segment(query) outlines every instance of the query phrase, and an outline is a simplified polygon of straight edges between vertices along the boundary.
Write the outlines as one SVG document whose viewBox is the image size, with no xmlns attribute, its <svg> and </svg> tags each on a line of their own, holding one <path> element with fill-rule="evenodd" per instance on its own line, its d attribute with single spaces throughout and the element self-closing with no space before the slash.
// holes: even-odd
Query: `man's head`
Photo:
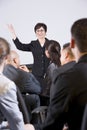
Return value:
<svg viewBox="0 0 87 130">
<path fill-rule="evenodd" d="M 7 61 L 7 64 L 10 64 L 17 68 L 20 66 L 20 61 L 19 56 L 17 52 L 13 50 L 11 50 L 9 57 Z"/>
<path fill-rule="evenodd" d="M 62 49 L 61 52 L 61 58 L 60 56 L 61 65 L 63 65 L 67 63 L 75 60 L 75 59 L 70 47 L 70 43 L 65 43 L 67 44 L 64 44 Z"/>
<path fill-rule="evenodd" d="M 5 38 L 0 37 L 0 65 L 5 61 L 6 61 L 8 54 L 9 56 L 10 50 L 10 45 L 7 40 L 3 39 Z"/>
<path fill-rule="evenodd" d="M 80 19 L 74 22 L 71 28 L 71 42 L 70 47 L 71 45 L 72 51 L 73 51 L 75 56 L 77 60 L 78 62 L 78 60 L 83 54 L 87 53 L 87 18 L 82 18 L 84 19 Z"/>
</svg>

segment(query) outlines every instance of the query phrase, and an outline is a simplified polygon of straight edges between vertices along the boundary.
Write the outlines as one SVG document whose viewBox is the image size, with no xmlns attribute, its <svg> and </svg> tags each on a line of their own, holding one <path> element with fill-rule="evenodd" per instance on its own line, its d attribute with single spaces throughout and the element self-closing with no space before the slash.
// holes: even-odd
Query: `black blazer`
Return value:
<svg viewBox="0 0 87 130">
<path fill-rule="evenodd" d="M 70 61 L 72 62 L 69 62 L 61 66 L 54 70 L 53 75 L 53 79 L 52 79 L 54 83 L 54 79 L 55 81 L 57 77 L 61 74 L 67 71 L 72 68 L 75 64 L 77 62 L 74 61 Z"/>
<path fill-rule="evenodd" d="M 32 41 L 30 42 L 32 43 L 28 43 L 28 44 L 20 42 L 18 38 L 17 37 L 14 41 L 13 39 L 14 44 L 16 45 L 17 49 L 24 51 L 28 51 L 32 52 L 34 60 L 34 63 L 32 68 L 32 72 L 36 77 L 40 76 L 43 77 L 45 72 L 46 72 L 48 66 L 50 61 L 46 56 L 45 53 L 45 44 L 42 48 L 38 40 Z M 48 42 L 49 41 L 46 37 L 46 42 Z"/>
<path fill-rule="evenodd" d="M 40 94 L 41 92 L 41 87 L 39 82 L 38 82 L 33 74 L 29 72 L 26 72 L 18 68 L 18 69 L 13 66 L 9 64 L 7 65 L 6 65 L 3 71 L 4 75 L 11 80 L 15 82 L 15 83 L 22 93 L 36 94 Z"/>
<path fill-rule="evenodd" d="M 87 104 L 85 107 L 83 118 L 81 128 L 81 130 L 87 130 Z"/>
<path fill-rule="evenodd" d="M 87 55 L 83 55 L 79 60 L 78 63 L 75 64 L 73 68 L 59 75 L 54 82 L 53 86 L 51 91 L 52 95 L 50 103 L 48 110 L 47 117 L 44 124 L 41 127 L 41 129 L 46 130 L 62 130 L 63 125 L 67 122 L 70 130 L 80 130 L 83 113 L 85 104 L 87 103 L 87 69 Z"/>
</svg>

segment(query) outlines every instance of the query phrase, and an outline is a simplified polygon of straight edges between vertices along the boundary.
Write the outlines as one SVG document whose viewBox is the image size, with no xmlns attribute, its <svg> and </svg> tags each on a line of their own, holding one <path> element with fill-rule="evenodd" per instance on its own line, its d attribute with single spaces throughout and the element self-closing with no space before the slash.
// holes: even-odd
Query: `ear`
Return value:
<svg viewBox="0 0 87 130">
<path fill-rule="evenodd" d="M 70 54 L 67 52 L 66 52 L 65 56 L 66 60 L 68 58 Z"/>
<path fill-rule="evenodd" d="M 13 59 L 13 60 L 15 64 L 17 63 L 16 60 L 16 58 Z"/>
<path fill-rule="evenodd" d="M 75 41 L 72 37 L 70 44 L 70 47 L 71 49 L 75 47 Z"/>
</svg>

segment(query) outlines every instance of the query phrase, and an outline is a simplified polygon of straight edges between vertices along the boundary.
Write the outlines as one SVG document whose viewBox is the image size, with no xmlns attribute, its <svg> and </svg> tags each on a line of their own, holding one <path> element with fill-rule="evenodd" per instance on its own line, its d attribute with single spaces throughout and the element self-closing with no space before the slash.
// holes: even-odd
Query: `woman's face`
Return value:
<svg viewBox="0 0 87 130">
<path fill-rule="evenodd" d="M 36 35 L 38 39 L 42 39 L 45 38 L 46 34 L 46 33 L 43 27 L 40 28 L 36 30 Z"/>
</svg>

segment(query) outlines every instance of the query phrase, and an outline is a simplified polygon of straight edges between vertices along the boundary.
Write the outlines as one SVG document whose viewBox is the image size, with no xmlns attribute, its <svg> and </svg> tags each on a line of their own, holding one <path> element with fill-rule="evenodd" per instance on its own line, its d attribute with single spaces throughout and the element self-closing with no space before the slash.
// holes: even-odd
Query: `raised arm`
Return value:
<svg viewBox="0 0 87 130">
<path fill-rule="evenodd" d="M 7 24 L 8 29 L 12 36 L 12 39 L 15 40 L 17 36 L 16 35 L 15 30 L 12 24 Z"/>
</svg>

